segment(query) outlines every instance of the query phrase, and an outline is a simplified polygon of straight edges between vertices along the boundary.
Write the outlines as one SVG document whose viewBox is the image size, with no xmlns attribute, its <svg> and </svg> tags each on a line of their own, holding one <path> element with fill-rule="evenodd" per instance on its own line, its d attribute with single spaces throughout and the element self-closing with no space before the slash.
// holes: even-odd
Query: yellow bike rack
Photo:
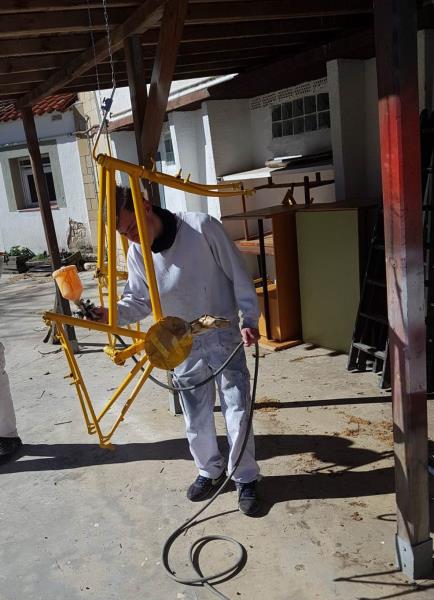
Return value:
<svg viewBox="0 0 434 600">
<path fill-rule="evenodd" d="M 97 434 L 101 448 L 113 448 L 110 440 L 154 368 L 171 369 L 183 362 L 190 352 L 194 328 L 179 318 L 163 316 L 146 223 L 142 196 L 139 181 L 143 179 L 194 194 L 207 196 L 224 197 L 253 194 L 253 190 L 243 190 L 239 183 L 208 185 L 191 182 L 188 177 L 172 176 L 156 171 L 155 166 L 149 169 L 103 154 L 96 156 L 99 174 L 98 217 L 98 254 L 96 275 L 98 279 L 100 302 L 104 305 L 104 286 L 108 291 L 108 320 L 107 324 L 46 311 L 42 317 L 47 324 L 54 323 L 58 337 L 66 356 L 70 371 L 69 375 L 76 390 L 89 434 Z M 116 182 L 115 175 L 117 171 L 126 173 L 129 178 L 149 293 L 154 325 L 146 332 L 136 329 L 118 326 L 117 311 L 117 281 L 127 279 L 127 273 L 117 269 L 116 198 Z M 103 332 L 110 337 L 105 352 L 116 364 L 123 364 L 129 357 L 137 355 L 137 362 L 129 372 L 99 413 L 95 409 L 65 331 L 66 325 Z M 100 422 L 140 372 L 139 379 L 121 407 L 119 415 L 109 430 L 104 434 Z M 116 348 L 115 335 L 128 339 L 130 343 L 127 348 L 120 350 Z M 124 238 L 121 242 L 126 255 L 128 243 Z M 105 206 L 107 210 L 107 225 L 104 221 Z M 107 241 L 107 261 L 104 253 Z"/>
</svg>

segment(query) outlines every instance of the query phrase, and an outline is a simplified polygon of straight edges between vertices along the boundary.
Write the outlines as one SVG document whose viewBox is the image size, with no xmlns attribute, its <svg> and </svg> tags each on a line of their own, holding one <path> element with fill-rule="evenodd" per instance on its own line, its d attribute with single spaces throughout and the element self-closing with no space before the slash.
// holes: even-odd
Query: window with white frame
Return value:
<svg viewBox="0 0 434 600">
<path fill-rule="evenodd" d="M 20 181 L 22 190 L 21 203 L 21 209 L 38 207 L 38 201 L 33 173 L 31 166 L 30 160 L 28 157 L 18 158 L 18 168 Z M 45 176 L 50 203 L 57 203 L 52 171 L 49 156 L 47 155 L 42 155 L 42 161 L 43 169 Z"/>
<path fill-rule="evenodd" d="M 170 129 L 165 129 L 163 136 L 163 149 L 164 153 L 163 160 L 168 164 L 175 164 L 175 159 Z"/>
<path fill-rule="evenodd" d="M 329 97 L 328 93 L 322 92 L 323 93 L 313 94 L 272 106 L 271 110 L 272 120 L 272 137 L 276 138 L 295 135 L 315 131 L 321 129 L 330 128 L 330 120 Z"/>
</svg>

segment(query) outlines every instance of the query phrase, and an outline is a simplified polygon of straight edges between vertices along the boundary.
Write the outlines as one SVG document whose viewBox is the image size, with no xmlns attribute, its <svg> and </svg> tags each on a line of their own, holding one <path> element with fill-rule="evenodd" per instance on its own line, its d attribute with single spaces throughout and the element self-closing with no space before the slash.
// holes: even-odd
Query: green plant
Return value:
<svg viewBox="0 0 434 600">
<path fill-rule="evenodd" d="M 18 246 L 13 246 L 8 253 L 11 256 L 24 257 L 22 258 L 29 259 L 35 256 L 35 254 L 28 248 L 23 246 L 17 245 Z"/>
</svg>

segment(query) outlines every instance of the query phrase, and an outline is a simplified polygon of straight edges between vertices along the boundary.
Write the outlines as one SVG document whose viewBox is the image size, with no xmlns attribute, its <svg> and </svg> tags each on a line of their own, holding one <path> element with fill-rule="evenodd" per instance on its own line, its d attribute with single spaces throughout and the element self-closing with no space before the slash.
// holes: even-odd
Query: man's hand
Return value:
<svg viewBox="0 0 434 600">
<path fill-rule="evenodd" d="M 243 342 L 245 347 L 249 347 L 253 344 L 259 340 L 260 336 L 258 329 L 254 328 L 242 328 L 241 330 L 241 334 Z"/>
<path fill-rule="evenodd" d="M 91 320 L 104 323 L 108 323 L 108 309 L 104 307 L 99 306 L 92 309 L 93 318 L 89 318 Z"/>
</svg>

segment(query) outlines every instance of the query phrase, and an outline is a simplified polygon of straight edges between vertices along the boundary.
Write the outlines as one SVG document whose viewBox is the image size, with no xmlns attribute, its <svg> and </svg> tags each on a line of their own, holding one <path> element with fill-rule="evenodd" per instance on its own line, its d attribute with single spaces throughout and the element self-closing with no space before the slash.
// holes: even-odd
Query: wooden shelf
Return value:
<svg viewBox="0 0 434 600">
<path fill-rule="evenodd" d="M 258 343 L 261 348 L 276 352 L 278 351 L 285 350 L 303 343 L 304 342 L 300 339 L 289 340 L 281 342 L 270 340 L 263 336 L 261 336 Z"/>
<path fill-rule="evenodd" d="M 294 207 L 281 205 L 245 214 L 251 219 L 254 215 L 262 223 L 265 218 L 271 218 L 271 230 L 264 237 L 264 248 L 265 254 L 274 258 L 275 283 L 270 283 L 267 287 L 268 294 L 264 296 L 264 291 L 261 286 L 256 289 L 261 315 L 259 321 L 259 332 L 261 336 L 261 344 L 276 351 L 300 343 L 301 335 L 300 306 L 297 248 L 297 244 Z M 260 256 L 260 248 L 259 239 L 255 237 L 251 239 L 239 239 L 235 243 L 241 252 L 252 255 Z M 260 265 L 266 274 L 267 268 L 265 263 Z M 268 301 L 268 310 L 265 309 L 265 297 Z M 226 220 L 233 219 L 235 215 L 228 215 Z M 267 311 L 267 322 L 265 317 Z"/>
<path fill-rule="evenodd" d="M 259 239 L 256 237 L 248 240 L 244 239 L 235 240 L 235 244 L 239 250 L 243 253 L 253 255 L 260 255 Z M 264 240 L 265 254 L 269 256 L 274 256 L 274 243 L 273 234 L 269 233 L 264 236 Z"/>
</svg>

